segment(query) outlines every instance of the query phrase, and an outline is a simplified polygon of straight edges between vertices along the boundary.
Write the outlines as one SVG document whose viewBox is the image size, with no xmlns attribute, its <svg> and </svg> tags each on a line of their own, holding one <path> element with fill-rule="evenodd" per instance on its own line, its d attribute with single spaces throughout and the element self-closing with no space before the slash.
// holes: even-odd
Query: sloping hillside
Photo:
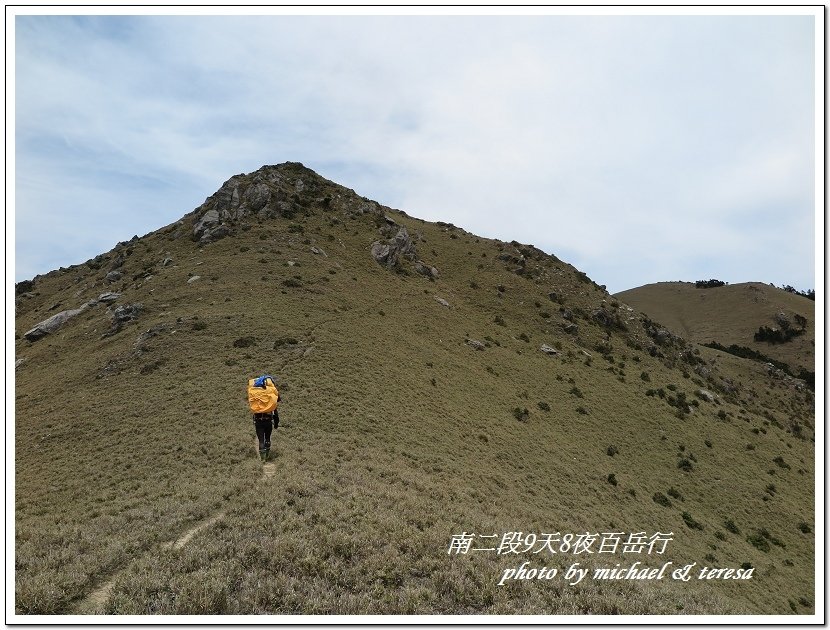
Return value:
<svg viewBox="0 0 830 630">
<path fill-rule="evenodd" d="M 22 613 L 195 614 L 499 613 L 602 614 L 812 613 L 814 604 L 814 462 L 812 394 L 729 355 L 690 346 L 614 299 L 577 269 L 531 246 L 483 239 L 448 224 L 424 222 L 361 197 L 293 162 L 234 177 L 185 218 L 78 265 L 18 284 L 15 395 L 16 608 Z M 273 463 L 259 463 L 244 388 L 249 376 L 274 374 L 283 395 Z M 693 579 L 603 579 L 592 570 L 630 566 L 660 569 L 696 563 Z M 702 567 L 739 568 L 749 579 L 698 579 Z M 561 571 L 550 579 L 509 579 L 507 571 L 525 567 Z M 579 583 L 563 575 L 575 562 L 593 571 Z"/>
<path fill-rule="evenodd" d="M 695 283 L 677 282 L 661 282 L 618 293 L 616 297 L 664 325 L 670 330 L 698 344 L 717 342 L 725 346 L 735 345 L 745 347 L 787 364 L 797 372 L 801 367 L 815 372 L 815 329 L 814 302 L 804 297 L 761 283 L 744 283 L 708 288 L 696 288 Z M 792 330 L 795 334 L 787 341 L 755 341 L 755 335 L 763 326 L 773 330 Z"/>
</svg>

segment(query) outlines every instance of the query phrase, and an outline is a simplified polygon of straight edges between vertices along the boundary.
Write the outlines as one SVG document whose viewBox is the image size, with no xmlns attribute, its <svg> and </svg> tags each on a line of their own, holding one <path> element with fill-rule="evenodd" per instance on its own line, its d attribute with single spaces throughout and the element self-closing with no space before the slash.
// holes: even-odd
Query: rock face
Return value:
<svg viewBox="0 0 830 630">
<path fill-rule="evenodd" d="M 22 295 L 23 293 L 27 293 L 32 291 L 34 287 L 33 281 L 29 280 L 26 280 L 16 283 L 15 288 L 15 295 L 18 296 Z"/>
<path fill-rule="evenodd" d="M 554 355 L 554 356 L 559 354 L 559 351 L 552 347 L 546 344 L 542 344 L 539 349 L 542 352 L 549 355 Z"/>
<path fill-rule="evenodd" d="M 591 312 L 591 318 L 604 327 L 611 328 L 616 324 L 615 317 L 604 308 L 601 307 Z"/>
<path fill-rule="evenodd" d="M 378 241 L 374 242 L 371 247 L 371 252 L 374 259 L 380 264 L 384 266 L 388 269 L 392 269 L 399 265 L 401 258 L 412 261 L 417 257 L 417 249 L 408 232 L 405 227 L 401 227 L 391 239 L 385 243 Z"/>
<path fill-rule="evenodd" d="M 412 267 L 415 272 L 432 280 L 436 280 L 440 277 L 438 269 L 419 259 L 417 248 L 406 227 L 400 227 L 388 217 L 384 217 L 385 224 L 380 230 L 383 235 L 394 233 L 386 242 L 376 241 L 371 245 L 371 254 L 375 261 L 388 269 L 400 269 L 404 260 L 412 262 Z M 397 232 L 393 230 L 397 227 Z"/>
<path fill-rule="evenodd" d="M 388 268 L 392 268 L 394 265 L 394 259 L 392 256 L 393 251 L 389 244 L 383 244 L 379 242 L 374 242 L 371 247 L 371 254 L 375 261 Z"/>
<path fill-rule="evenodd" d="M 202 242 L 216 239 L 211 239 L 211 232 L 213 228 L 218 226 L 220 219 L 220 215 L 218 210 L 212 209 L 204 213 L 200 219 L 194 224 L 193 233 L 195 238 Z"/>
<path fill-rule="evenodd" d="M 53 333 L 63 326 L 66 322 L 87 310 L 91 306 L 97 303 L 96 301 L 91 301 L 76 309 L 62 311 L 39 323 L 33 328 L 24 334 L 24 338 L 32 342 L 40 339 L 49 334 Z"/>
<path fill-rule="evenodd" d="M 236 222 L 245 218 L 261 219 L 292 215 L 295 209 L 289 201 L 289 192 L 301 193 L 306 187 L 301 180 L 289 181 L 289 175 L 282 168 L 302 167 L 302 165 L 288 164 L 275 167 L 264 167 L 250 175 L 237 175 L 226 181 L 218 191 L 206 199 L 204 203 L 194 211 L 192 238 L 202 244 L 209 243 L 234 234 Z"/>
<path fill-rule="evenodd" d="M 111 329 L 103 336 L 105 337 L 113 335 L 120 331 L 126 324 L 136 321 L 143 311 L 143 304 L 139 303 L 122 305 L 110 310 L 111 324 Z"/>
</svg>

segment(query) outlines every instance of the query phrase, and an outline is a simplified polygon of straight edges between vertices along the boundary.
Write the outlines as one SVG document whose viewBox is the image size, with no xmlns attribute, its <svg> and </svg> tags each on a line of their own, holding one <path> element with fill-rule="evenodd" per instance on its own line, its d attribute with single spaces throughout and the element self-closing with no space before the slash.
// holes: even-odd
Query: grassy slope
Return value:
<svg viewBox="0 0 830 630">
<path fill-rule="evenodd" d="M 342 196 L 329 210 L 313 207 L 309 217 L 268 220 L 201 249 L 171 226 L 131 243 L 123 284 L 104 287 L 106 270 L 79 266 L 37 278 L 34 296 L 19 300 L 17 328 L 21 333 L 53 312 L 49 307 L 71 308 L 111 287 L 124 291 L 120 303 L 144 303 L 141 320 L 102 340 L 109 321 L 103 306 L 94 307 L 54 335 L 34 343 L 19 339 L 16 391 L 16 605 L 22 612 L 64 612 L 109 575 L 116 581 L 104 610 L 115 613 L 653 613 L 812 612 L 814 535 L 800 532 L 799 523 L 813 524 L 814 445 L 785 431 L 791 418 L 811 419 L 811 394 L 790 390 L 734 357 L 703 349 L 714 375 L 708 382 L 671 357 L 651 357 L 639 319 L 619 306 L 628 330 L 607 332 L 588 315 L 602 304 L 615 313 L 614 300 L 570 267 L 548 256 L 527 263 L 540 272 L 536 280 L 518 275 L 496 257 L 513 246 L 395 214 L 416 235 L 420 256 L 442 272 L 438 281 L 390 272 L 373 262 L 368 249 L 378 236 L 376 216 L 354 212 L 361 199 L 301 170 L 310 191 Z M 666 556 L 447 555 L 453 533 L 674 531 Z M 496 585 L 502 571 L 528 559 L 533 566 L 589 565 L 690 563 L 757 567 L 750 582 L 583 583 L 571 588 L 558 581 Z M 275 436 L 277 476 L 262 479 L 243 391 L 247 377 L 264 372 L 275 374 L 283 392 L 282 426 Z M 701 401 L 686 417 L 646 390 L 675 386 L 692 400 L 699 385 L 714 388 L 722 375 L 732 379 L 739 389 L 716 404 Z M 178 551 L 162 548 L 198 521 L 222 510 L 228 515 Z M 579 335 L 565 334 L 551 290 L 576 314 Z M 761 527 L 785 544 L 760 552 L 746 538 Z M 683 495 L 664 508 L 651 498 L 672 488 Z M 560 348 L 557 358 L 538 352 L 543 342 Z M 472 349 L 466 339 L 489 340 L 484 352 Z M 703 525 L 702 531 L 686 526 L 683 511 Z M 676 467 L 682 458 L 694 458 L 691 473 Z M 138 345 L 139 334 L 154 327 L 158 334 Z M 254 337 L 251 347 L 234 347 L 235 339 Z M 524 423 L 512 415 L 516 407 L 530 411 Z M 725 532 L 724 519 L 732 519 L 741 533 Z M 303 285 L 287 287 L 282 282 L 293 275 Z M 311 254 L 312 244 L 325 249 L 327 257 Z"/>
<path fill-rule="evenodd" d="M 661 282 L 618 293 L 616 297 L 664 325 L 677 334 L 697 343 L 716 341 L 725 346 L 732 344 L 748 347 L 769 357 L 785 362 L 797 372 L 800 366 L 814 372 L 815 354 L 815 327 L 814 302 L 805 298 L 762 283 L 744 283 L 707 289 L 697 289 L 693 283 L 675 282 Z M 806 332 L 783 344 L 754 341 L 754 335 L 761 326 L 778 327 L 774 318 L 780 311 L 788 315 L 799 314 L 807 319 Z"/>
</svg>

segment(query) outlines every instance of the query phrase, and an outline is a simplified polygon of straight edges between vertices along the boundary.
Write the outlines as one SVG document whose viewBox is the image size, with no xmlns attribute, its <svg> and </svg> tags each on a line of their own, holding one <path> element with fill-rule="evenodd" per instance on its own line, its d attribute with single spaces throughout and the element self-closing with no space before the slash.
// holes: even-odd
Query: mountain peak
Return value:
<svg viewBox="0 0 830 630">
<path fill-rule="evenodd" d="M 206 244 L 236 233 L 237 228 L 247 222 L 279 218 L 291 219 L 301 215 L 308 216 L 318 210 L 343 210 L 361 213 L 372 212 L 379 213 L 388 209 L 357 195 L 354 191 L 329 181 L 299 162 L 286 162 L 276 165 L 265 165 L 252 173 L 235 175 L 229 179 L 199 207 L 189 214 L 193 240 Z"/>
<path fill-rule="evenodd" d="M 762 363 L 689 341 L 607 292 L 575 267 L 529 245 L 483 238 L 447 223 L 424 221 L 371 201 L 297 163 L 284 163 L 233 176 L 181 221 L 121 244 L 89 261 L 16 286 L 15 395 L 15 607 L 27 613 L 48 614 L 95 609 L 114 614 L 276 614 L 539 613 L 650 614 L 809 611 L 813 608 L 814 529 L 815 399 L 805 384 Z M 636 561 L 759 572 L 731 589 L 707 580 L 594 582 L 581 591 L 538 581 L 499 589 L 505 571 L 524 562 L 569 563 L 575 552 L 545 547 L 544 532 L 583 533 L 595 550 L 620 533 L 620 544 L 642 546 L 646 536 L 675 532 L 664 557 L 637 555 Z M 277 475 L 260 461 L 244 390 L 251 376 L 273 374 L 282 396 L 279 427 L 272 437 Z M 467 531 L 468 543 L 509 542 L 524 557 L 452 546 L 455 533 Z M 622 552 L 578 557 L 591 571 L 636 558 Z"/>
</svg>

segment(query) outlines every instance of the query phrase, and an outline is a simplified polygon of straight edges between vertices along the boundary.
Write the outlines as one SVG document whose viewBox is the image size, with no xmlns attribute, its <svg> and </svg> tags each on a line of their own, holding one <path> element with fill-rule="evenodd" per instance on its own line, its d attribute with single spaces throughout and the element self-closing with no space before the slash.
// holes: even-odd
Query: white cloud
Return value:
<svg viewBox="0 0 830 630">
<path fill-rule="evenodd" d="M 806 286 L 813 284 L 812 258 L 782 245 L 778 250 L 787 263 L 770 254 L 769 241 L 804 242 L 812 238 L 813 142 L 812 22 L 810 18 L 555 17 L 541 18 L 221 18 L 176 17 L 86 21 L 42 18 L 17 22 L 17 224 L 66 208 L 88 208 L 90 220 L 113 224 L 63 264 L 78 262 L 113 246 L 124 203 L 113 180 L 140 178 L 148 187 L 131 202 L 131 215 L 147 219 L 141 234 L 174 220 L 210 195 L 229 175 L 286 160 L 298 160 L 358 192 L 426 219 L 450 221 L 485 236 L 532 242 L 571 262 L 614 291 L 664 278 L 654 274 L 676 272 L 677 278 L 699 279 L 702 254 L 724 267 L 718 275 L 731 281 L 762 280 Z M 53 260 L 40 261 L 24 239 L 18 238 L 17 279 L 47 271 Z M 61 202 L 36 194 L 36 188 L 51 180 L 61 182 Z M 785 227 L 772 219 L 778 208 L 789 215 Z"/>
</svg>

